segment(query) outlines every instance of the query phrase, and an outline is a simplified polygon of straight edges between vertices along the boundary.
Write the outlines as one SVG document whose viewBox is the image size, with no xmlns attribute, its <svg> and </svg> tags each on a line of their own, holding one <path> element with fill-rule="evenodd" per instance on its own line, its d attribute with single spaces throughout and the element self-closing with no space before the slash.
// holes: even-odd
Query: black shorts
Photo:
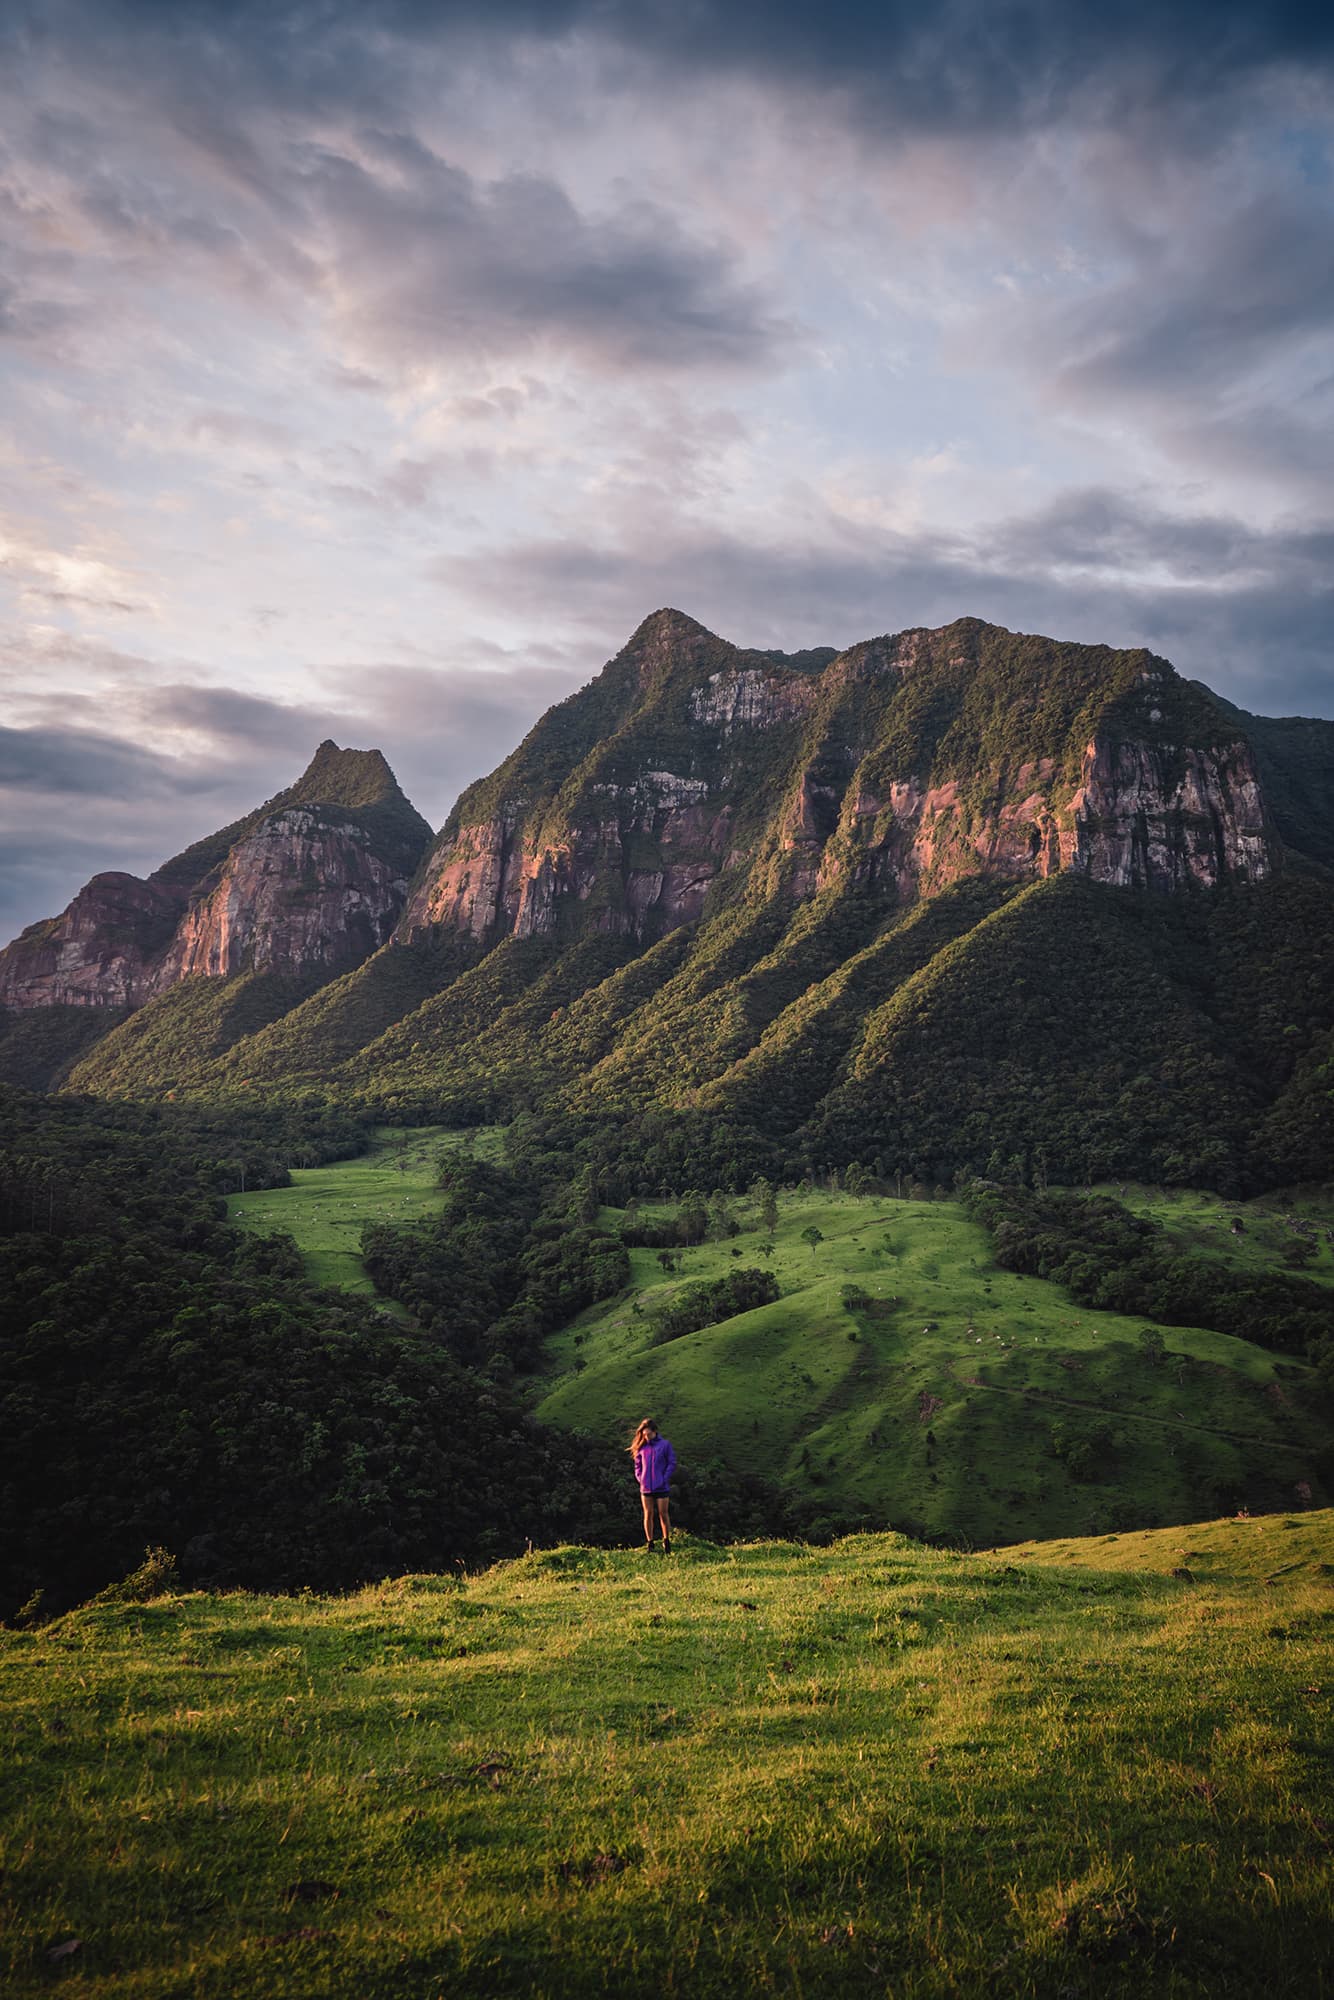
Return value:
<svg viewBox="0 0 1334 2000">
<path fill-rule="evenodd" d="M 668 1488 L 650 1490 L 641 1490 L 641 1497 L 645 1499 L 667 1499 L 671 1496 Z"/>
</svg>

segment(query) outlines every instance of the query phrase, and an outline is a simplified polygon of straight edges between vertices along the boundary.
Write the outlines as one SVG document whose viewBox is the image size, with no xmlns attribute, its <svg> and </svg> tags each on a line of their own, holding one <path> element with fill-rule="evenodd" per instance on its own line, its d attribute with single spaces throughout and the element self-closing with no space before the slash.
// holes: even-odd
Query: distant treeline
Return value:
<svg viewBox="0 0 1334 2000">
<path fill-rule="evenodd" d="M 404 1229 L 372 1224 L 362 1234 L 362 1254 L 377 1288 L 399 1301 L 464 1364 L 504 1375 L 535 1363 L 543 1337 L 595 1301 L 614 1295 L 629 1283 L 629 1258 L 620 1237 L 597 1227 L 595 1200 L 587 1216 L 581 1188 L 554 1191 L 548 1208 L 537 1185 L 504 1168 L 460 1155 L 445 1160 L 438 1180 L 445 1198 L 442 1214 Z"/>
<path fill-rule="evenodd" d="M 857 1164 L 883 1182 L 951 1186 L 959 1173 L 1077 1185 L 1120 1178 L 1215 1189 L 1231 1198 L 1334 1174 L 1334 889 L 1327 873 L 1294 860 L 1266 884 L 1172 897 L 1109 887 L 1069 872 L 1023 886 L 972 877 L 905 909 L 880 886 L 843 880 L 805 904 L 784 890 L 732 887 L 714 915 L 640 952 L 626 936 L 504 939 L 466 968 L 398 947 L 244 1047 L 246 1062 L 214 1067 L 218 1088 L 302 1094 L 312 1087 L 401 1123 L 514 1123 L 523 1153 L 593 1163 L 607 1201 L 823 1173 Z M 155 1071 L 137 1087 L 161 1088 Z"/>
<path fill-rule="evenodd" d="M 778 1299 L 781 1289 L 772 1273 L 756 1268 L 741 1268 L 719 1280 L 688 1285 L 675 1296 L 669 1305 L 654 1316 L 654 1344 L 663 1344 Z"/>
</svg>

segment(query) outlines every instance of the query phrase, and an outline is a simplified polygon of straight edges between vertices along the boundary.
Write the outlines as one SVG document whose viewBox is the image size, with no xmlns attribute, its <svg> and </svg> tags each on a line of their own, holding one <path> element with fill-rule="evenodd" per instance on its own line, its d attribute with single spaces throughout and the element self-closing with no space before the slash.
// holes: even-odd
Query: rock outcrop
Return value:
<svg viewBox="0 0 1334 2000">
<path fill-rule="evenodd" d="M 187 850 L 145 881 L 121 872 L 94 876 L 61 915 L 30 927 L 0 954 L 0 1005 L 16 1008 L 67 1005 L 133 1009 L 192 975 L 231 976 L 243 971 L 330 977 L 361 962 L 391 935 L 402 911 L 411 877 L 430 838 L 430 829 L 405 799 L 379 751 L 345 751 L 326 741 L 297 783 L 243 820 Z"/>
<path fill-rule="evenodd" d="M 462 797 L 403 916 L 405 937 L 444 924 L 483 942 L 592 928 L 650 940 L 701 915 L 715 883 L 734 872 L 759 870 L 800 899 L 848 875 L 901 901 L 937 894 L 970 874 L 1029 880 L 1068 870 L 1101 882 L 1172 892 L 1266 878 L 1280 854 L 1250 747 L 1222 706 L 1152 655 L 1023 638 L 973 620 L 863 643 L 840 655 L 770 656 L 733 649 L 675 611 L 649 618 L 598 680 L 549 714 L 500 770 Z"/>
<path fill-rule="evenodd" d="M 30 926 L 0 954 L 0 1004 L 19 1008 L 44 1005 L 77 1005 L 119 1008 L 138 1006 L 148 995 L 148 971 L 166 947 L 186 905 L 186 891 L 118 872 L 95 874 L 60 916 Z"/>
</svg>

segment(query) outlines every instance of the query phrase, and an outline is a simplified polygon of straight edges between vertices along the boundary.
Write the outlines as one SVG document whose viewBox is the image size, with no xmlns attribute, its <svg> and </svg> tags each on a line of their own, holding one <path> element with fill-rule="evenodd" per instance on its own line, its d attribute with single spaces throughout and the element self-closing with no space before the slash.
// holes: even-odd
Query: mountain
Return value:
<svg viewBox="0 0 1334 2000">
<path fill-rule="evenodd" d="M 411 878 L 430 839 L 430 828 L 408 803 L 380 752 L 341 749 L 326 740 L 298 781 L 242 819 L 184 850 L 145 880 L 121 872 L 96 875 L 59 916 L 31 926 L 0 954 L 0 1006 L 7 1010 L 0 1059 L 44 1050 L 55 1065 L 89 1039 L 91 1009 L 105 1030 L 125 1015 L 189 984 L 194 1002 L 224 981 L 280 982 L 266 1019 L 374 952 L 395 929 Z"/>
<path fill-rule="evenodd" d="M 1216 701 L 1151 655 L 1021 637 L 971 619 L 867 642 L 832 658 L 743 653 L 672 610 L 650 617 L 594 683 L 545 716 L 511 758 L 460 798 L 404 915 L 403 934 L 444 923 L 477 937 L 554 935 L 591 927 L 650 939 L 700 916 L 719 885 L 763 871 L 771 885 L 804 897 L 844 876 L 890 889 L 898 902 L 935 893 L 972 873 L 1026 881 L 1068 869 L 1105 882 L 1165 888 L 1268 877 L 1277 847 L 1248 740 Z"/>
<path fill-rule="evenodd" d="M 547 713 L 498 769 L 466 790 L 416 874 L 391 939 L 313 993 L 228 981 L 226 1026 L 201 1033 L 196 994 L 181 980 L 72 1062 L 71 1085 L 108 1094 L 307 1095 L 423 1120 L 505 1117 L 526 1106 L 582 1120 L 634 1119 L 668 1109 L 750 1131 L 809 1164 L 860 1162 L 945 1180 L 959 1167 L 1044 1159 L 1054 1178 L 1138 1172 L 1235 1188 L 1334 1172 L 1328 1110 L 1334 1082 L 1334 889 L 1328 828 L 1334 821 L 1334 724 L 1246 716 L 1146 651 L 1068 644 L 966 620 L 865 641 L 839 654 L 744 651 L 664 609 L 586 686 Z M 202 857 L 214 868 L 231 828 Z"/>
</svg>

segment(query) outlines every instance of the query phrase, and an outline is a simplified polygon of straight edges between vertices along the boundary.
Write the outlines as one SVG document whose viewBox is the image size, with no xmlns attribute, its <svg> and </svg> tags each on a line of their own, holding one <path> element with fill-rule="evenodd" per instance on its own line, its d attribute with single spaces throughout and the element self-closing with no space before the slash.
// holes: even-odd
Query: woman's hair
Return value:
<svg viewBox="0 0 1334 2000">
<path fill-rule="evenodd" d="M 627 1449 L 632 1453 L 639 1451 L 647 1441 L 650 1434 L 659 1435 L 657 1423 L 653 1420 L 646 1418 L 640 1422 Z"/>
</svg>

